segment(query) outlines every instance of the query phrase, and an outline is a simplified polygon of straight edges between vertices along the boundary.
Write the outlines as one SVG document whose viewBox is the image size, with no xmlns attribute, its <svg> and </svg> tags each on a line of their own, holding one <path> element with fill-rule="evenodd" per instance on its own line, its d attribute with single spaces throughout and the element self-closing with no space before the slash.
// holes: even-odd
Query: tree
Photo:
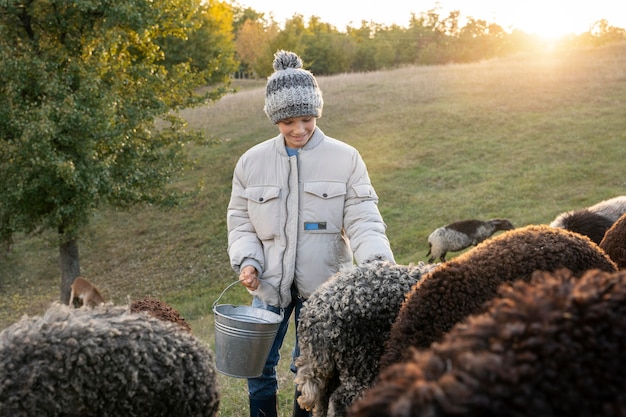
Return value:
<svg viewBox="0 0 626 417">
<path fill-rule="evenodd" d="M 279 31 L 276 24 L 272 22 L 269 26 L 265 26 L 261 21 L 246 20 L 241 26 L 237 34 L 236 43 L 237 54 L 245 68 L 252 71 L 255 77 L 261 75 L 266 75 L 268 70 L 259 72 L 259 68 L 263 68 L 262 63 L 260 66 L 258 61 L 263 61 L 268 54 L 273 55 L 268 46 Z"/>
<path fill-rule="evenodd" d="M 0 237 L 8 242 L 17 232 L 30 233 L 52 229 L 58 234 L 61 274 L 61 301 L 68 303 L 70 284 L 80 273 L 78 242 L 81 232 L 97 209 L 106 204 L 126 208 L 143 203 L 171 205 L 180 201 L 181 195 L 168 187 L 171 179 L 189 163 L 183 151 L 185 143 L 200 136 L 185 130 L 183 120 L 175 116 L 175 110 L 199 104 L 223 95 L 226 79 L 222 67 L 217 78 L 215 69 L 222 62 L 230 66 L 232 57 L 225 55 L 214 60 L 211 67 L 198 68 L 185 59 L 165 67 L 166 56 L 160 45 L 169 37 L 187 39 L 198 28 L 196 14 L 202 11 L 200 0 L 1 0 L 0 5 Z M 198 89 L 212 83 L 212 89 Z"/>
<path fill-rule="evenodd" d="M 230 5 L 216 1 L 203 3 L 191 18 L 193 29 L 184 39 L 179 36 L 167 36 L 164 40 L 160 39 L 156 41 L 162 49 L 164 56 L 163 63 L 168 70 L 177 65 L 188 62 L 193 72 L 202 73 L 209 76 L 207 83 L 211 85 L 218 84 L 229 77 L 236 65 L 234 61 L 235 47 L 233 29 L 233 10 Z M 206 69 L 211 69 L 207 74 Z"/>
<path fill-rule="evenodd" d="M 321 22 L 318 17 L 314 16 L 309 19 L 305 34 L 302 38 L 302 45 L 307 62 L 307 67 L 314 75 L 322 75 L 335 74 L 349 71 L 352 58 L 352 46 L 349 38 L 345 34 L 338 32 L 336 28 L 330 24 Z"/>
<path fill-rule="evenodd" d="M 626 30 L 622 28 L 611 26 L 606 19 L 602 19 L 595 22 L 590 28 L 589 35 L 593 41 L 592 43 L 596 46 L 604 45 L 605 44 L 626 41 Z"/>
</svg>

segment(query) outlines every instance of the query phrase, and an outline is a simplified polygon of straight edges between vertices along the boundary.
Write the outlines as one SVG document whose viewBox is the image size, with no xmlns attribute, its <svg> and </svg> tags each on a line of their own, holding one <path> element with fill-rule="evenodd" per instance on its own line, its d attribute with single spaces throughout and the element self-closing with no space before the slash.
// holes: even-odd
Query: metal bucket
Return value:
<svg viewBox="0 0 626 417">
<path fill-rule="evenodd" d="M 216 304 L 227 289 L 239 282 L 237 281 L 229 285 L 218 298 L 213 305 L 213 309 L 215 325 L 215 345 L 216 367 L 219 372 L 232 377 L 243 378 L 257 377 L 261 375 L 266 361 L 283 317 L 273 312 L 259 308 L 248 306 L 237 306 L 230 304 Z"/>
</svg>

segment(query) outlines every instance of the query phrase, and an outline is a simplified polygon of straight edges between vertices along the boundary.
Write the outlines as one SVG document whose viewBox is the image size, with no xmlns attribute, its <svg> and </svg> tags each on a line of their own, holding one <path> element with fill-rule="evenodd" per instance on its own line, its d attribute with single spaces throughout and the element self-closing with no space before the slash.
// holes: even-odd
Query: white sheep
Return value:
<svg viewBox="0 0 626 417">
<path fill-rule="evenodd" d="M 437 257 L 443 262 L 446 261 L 445 257 L 448 251 L 459 251 L 471 246 L 475 246 L 494 234 L 497 231 L 514 229 L 513 225 L 509 220 L 503 219 L 493 219 L 485 221 L 473 219 L 454 222 L 436 229 L 428 236 L 429 250 L 426 256 L 432 255 L 427 262 L 432 264 Z"/>
</svg>

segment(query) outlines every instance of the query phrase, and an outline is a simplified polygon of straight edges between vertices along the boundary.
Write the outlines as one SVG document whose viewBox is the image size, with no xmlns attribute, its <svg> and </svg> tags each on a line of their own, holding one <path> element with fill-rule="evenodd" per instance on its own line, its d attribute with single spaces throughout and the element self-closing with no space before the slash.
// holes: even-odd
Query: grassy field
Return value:
<svg viewBox="0 0 626 417">
<path fill-rule="evenodd" d="M 517 226 L 550 222 L 560 212 L 586 206 L 626 192 L 626 44 L 596 49 L 517 57 L 464 65 L 403 68 L 389 71 L 318 78 L 325 99 L 324 114 L 317 124 L 324 132 L 359 148 L 380 198 L 380 209 L 388 226 L 388 234 L 398 262 L 405 264 L 426 260 L 428 234 L 436 227 L 460 219 L 506 217 Z M 201 129 L 216 142 L 211 146 L 188 148 L 197 165 L 174 185 L 186 189 L 203 186 L 197 197 L 184 207 L 167 211 L 147 207 L 128 212 L 104 210 L 96 216 L 80 242 L 82 274 L 98 285 L 107 299 L 119 304 L 148 295 L 161 298 L 177 309 L 190 323 L 195 334 L 213 345 L 212 302 L 235 277 L 228 263 L 225 217 L 233 166 L 241 153 L 257 142 L 275 135 L 277 131 L 263 114 L 264 80 L 242 82 L 240 92 L 209 106 L 183 112 L 191 127 Z M 60 275 L 55 237 L 52 233 L 30 238 L 18 237 L 13 251 L 0 260 L 0 329 L 26 314 L 39 314 L 59 296 Z M 222 396 L 221 416 L 245 416 L 247 404 L 245 380 L 220 377 Z M 292 380 L 286 357 L 281 366 L 281 415 L 291 415 Z M 237 286 L 224 296 L 223 303 L 248 304 L 251 297 Z M 282 354 L 288 358 L 293 338 L 291 333 Z"/>
</svg>

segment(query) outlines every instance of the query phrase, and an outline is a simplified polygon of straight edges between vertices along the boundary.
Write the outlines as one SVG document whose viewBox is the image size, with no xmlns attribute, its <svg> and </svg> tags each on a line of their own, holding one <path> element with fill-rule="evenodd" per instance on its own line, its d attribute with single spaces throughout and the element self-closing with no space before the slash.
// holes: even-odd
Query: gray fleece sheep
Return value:
<svg viewBox="0 0 626 417">
<path fill-rule="evenodd" d="M 344 416 L 348 407 L 361 392 L 370 387 L 378 373 L 378 361 L 393 322 L 407 293 L 410 289 L 430 267 L 424 264 L 404 266 L 382 262 L 340 271 L 316 291 L 304 304 L 298 324 L 299 342 L 301 353 L 295 362 L 298 369 L 295 381 L 301 393 L 299 400 L 301 407 L 312 409 L 315 416 Z"/>
<path fill-rule="evenodd" d="M 507 231 L 484 242 L 452 260 L 441 264 L 423 277 L 408 295 L 393 325 L 379 364 L 380 370 L 409 358 L 413 349 L 428 348 L 432 342 L 437 341 L 457 323 L 469 315 L 484 311 L 484 303 L 493 298 L 501 284 L 518 280 L 528 281 L 535 270 L 552 271 L 562 268 L 567 268 L 579 275 L 592 268 L 613 272 L 617 270 L 616 264 L 595 244 L 586 236 L 545 225 L 523 227 Z"/>
<path fill-rule="evenodd" d="M 438 257 L 442 263 L 446 261 L 445 257 L 448 251 L 459 251 L 471 246 L 477 245 L 498 231 L 515 229 L 510 221 L 505 219 L 492 219 L 487 221 L 477 220 L 464 220 L 452 223 L 436 229 L 428 236 L 429 250 L 426 256 L 432 255 L 427 262 L 433 263 Z"/>
<path fill-rule="evenodd" d="M 605 234 L 599 245 L 617 265 L 619 269 L 626 269 L 626 213 L 619 218 Z"/>
<path fill-rule="evenodd" d="M 440 343 L 435 343 L 428 349 L 414 353 L 408 362 L 395 365 L 384 371 L 378 384 L 353 405 L 349 417 L 427 417 L 450 416 L 514 417 L 557 416 L 584 417 L 626 416 L 626 271 L 614 272 L 589 271 L 579 278 L 566 269 L 555 273 L 535 272 L 530 283 L 520 281 L 500 288 L 499 295 L 488 304 L 484 314 L 471 316 L 451 330 Z"/>
<path fill-rule="evenodd" d="M 586 208 L 568 211 L 560 214 L 550 223 L 551 227 L 561 228 L 582 234 L 588 237 L 598 245 L 604 236 L 605 232 L 626 212 L 626 196 L 620 196 L 605 200 Z"/>
<path fill-rule="evenodd" d="M 219 404 L 219 395 L 212 353 L 202 342 L 176 324 L 160 320 L 145 313 L 135 314 L 129 313 L 127 308 L 104 305 L 89 309 L 73 309 L 66 305 L 54 304 L 42 316 L 26 317 L 0 332 L 0 415 L 15 417 L 117 417 L 121 416 L 150 417 L 209 417 L 217 415 Z"/>
</svg>

